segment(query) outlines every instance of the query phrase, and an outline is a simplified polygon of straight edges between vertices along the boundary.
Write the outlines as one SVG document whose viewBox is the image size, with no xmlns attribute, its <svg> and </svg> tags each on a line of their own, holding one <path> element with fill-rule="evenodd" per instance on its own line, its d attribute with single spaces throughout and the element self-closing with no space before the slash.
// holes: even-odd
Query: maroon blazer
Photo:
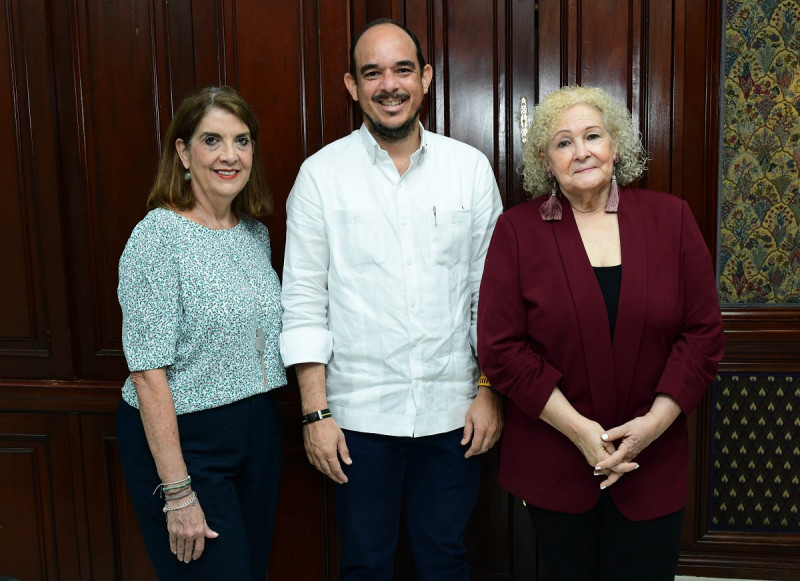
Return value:
<svg viewBox="0 0 800 581">
<path fill-rule="evenodd" d="M 600 497 L 599 480 L 575 445 L 538 417 L 556 385 L 579 412 L 609 429 L 648 412 L 657 393 L 667 394 L 677 401 L 683 412 L 665 433 L 635 458 L 641 468 L 625 475 L 608 489 L 617 507 L 630 520 L 645 520 L 674 513 L 686 505 L 688 450 L 686 416 L 693 411 L 712 381 L 724 351 L 723 327 L 710 255 L 687 203 L 674 196 L 654 191 L 622 189 L 618 213 L 622 258 L 622 278 L 613 345 L 603 296 L 566 200 L 561 222 L 544 222 L 538 211 L 546 196 L 514 207 L 499 217 L 488 252 L 481 286 L 478 316 L 478 357 L 483 371 L 497 391 L 507 396 L 504 432 L 500 447 L 499 485 L 537 507 L 574 514 L 590 510 Z"/>
</svg>

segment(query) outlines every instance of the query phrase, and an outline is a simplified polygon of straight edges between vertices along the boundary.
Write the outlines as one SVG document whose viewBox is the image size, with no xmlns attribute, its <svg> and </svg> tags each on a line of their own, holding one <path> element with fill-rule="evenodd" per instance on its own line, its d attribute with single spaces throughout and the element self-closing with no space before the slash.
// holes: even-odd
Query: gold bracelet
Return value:
<svg viewBox="0 0 800 581">
<path fill-rule="evenodd" d="M 486 387 L 491 388 L 491 384 L 488 379 L 485 375 L 481 375 L 478 381 L 478 386 L 481 387 Z"/>
</svg>

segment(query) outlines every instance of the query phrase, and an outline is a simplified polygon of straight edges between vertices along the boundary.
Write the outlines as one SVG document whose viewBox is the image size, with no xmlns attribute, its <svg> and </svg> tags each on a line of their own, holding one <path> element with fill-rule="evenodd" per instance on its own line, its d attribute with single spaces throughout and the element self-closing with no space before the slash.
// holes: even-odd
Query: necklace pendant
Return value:
<svg viewBox="0 0 800 581">
<path fill-rule="evenodd" d="M 263 327 L 259 326 L 256 331 L 256 335 L 255 344 L 256 348 L 259 353 L 263 353 L 265 349 L 266 345 L 266 339 L 264 334 Z"/>
</svg>

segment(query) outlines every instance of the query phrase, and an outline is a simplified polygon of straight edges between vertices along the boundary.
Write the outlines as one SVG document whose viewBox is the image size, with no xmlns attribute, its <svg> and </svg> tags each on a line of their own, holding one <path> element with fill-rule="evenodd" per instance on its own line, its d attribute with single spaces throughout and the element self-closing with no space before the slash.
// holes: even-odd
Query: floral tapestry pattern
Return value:
<svg viewBox="0 0 800 581">
<path fill-rule="evenodd" d="M 778 305 L 800 306 L 800 105 L 800 0 L 728 0 L 725 7 L 724 96 L 719 256 L 718 262 L 720 299 L 723 304 Z"/>
</svg>

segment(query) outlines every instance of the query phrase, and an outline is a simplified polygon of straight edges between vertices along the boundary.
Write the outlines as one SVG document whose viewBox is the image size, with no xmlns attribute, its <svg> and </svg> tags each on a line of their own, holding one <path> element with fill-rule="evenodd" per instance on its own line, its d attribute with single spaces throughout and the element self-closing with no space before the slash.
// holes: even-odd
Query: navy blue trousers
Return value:
<svg viewBox="0 0 800 581">
<path fill-rule="evenodd" d="M 535 529 L 543 558 L 548 581 L 674 581 L 679 555 L 684 511 L 647 521 L 631 521 L 621 514 L 606 490 L 592 510 L 585 513 L 571 514 L 550 511 L 527 505 Z"/>
<path fill-rule="evenodd" d="M 467 581 L 470 577 L 463 540 L 464 530 L 477 501 L 481 468 L 481 457 L 464 458 L 467 447 L 460 445 L 463 429 L 420 438 L 386 436 L 349 431 L 344 431 L 353 464 L 344 468 L 349 483 L 336 486 L 336 519 L 340 537 L 340 581 L 389 581 L 393 579 L 394 558 L 403 507 L 407 531 L 415 564 L 417 581 Z"/>
<path fill-rule="evenodd" d="M 117 433 L 124 476 L 147 548 L 160 579 L 194 581 L 227 579 L 265 581 L 275 521 L 282 454 L 280 422 L 273 394 L 268 392 L 221 407 L 178 416 L 179 433 L 184 459 L 209 526 L 220 535 L 215 539 L 206 539 L 204 552 L 200 558 L 187 564 L 180 561 L 170 550 L 162 499 L 152 492 L 160 481 L 147 442 L 138 410 L 121 401 L 117 415 Z"/>
</svg>

